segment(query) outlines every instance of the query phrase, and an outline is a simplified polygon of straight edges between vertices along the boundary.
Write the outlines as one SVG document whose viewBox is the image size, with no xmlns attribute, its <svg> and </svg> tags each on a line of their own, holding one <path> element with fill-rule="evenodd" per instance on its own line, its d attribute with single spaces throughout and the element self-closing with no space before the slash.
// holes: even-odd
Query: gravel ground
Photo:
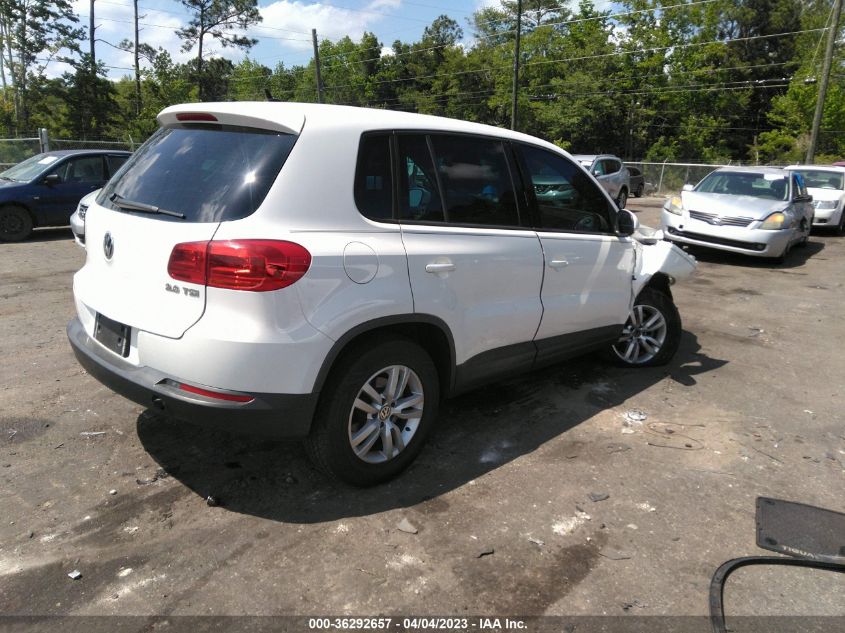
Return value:
<svg viewBox="0 0 845 633">
<path fill-rule="evenodd" d="M 710 575 L 725 559 L 762 552 L 755 545 L 754 502 L 758 495 L 782 497 L 845 512 L 845 437 L 842 407 L 845 239 L 820 233 L 782 265 L 699 251 L 699 273 L 673 289 L 685 326 L 678 357 L 667 367 L 635 371 L 612 368 L 589 356 L 468 394 L 444 404 L 437 431 L 417 462 L 394 483 L 363 491 L 333 483 L 311 468 L 300 446 L 213 433 L 167 421 L 112 393 L 80 370 L 63 333 L 72 314 L 71 279 L 85 257 L 64 229 L 38 232 L 28 243 L 0 245 L 0 611 L 4 615 L 331 615 L 422 614 L 459 615 L 705 615 Z M 818 572 L 746 572 L 734 584 L 727 604 L 734 613 L 845 615 L 845 582 Z M 631 200 L 644 223 L 656 224 L 659 200 Z M 625 422 L 632 408 L 648 414 L 643 422 Z M 217 508 L 205 504 L 208 494 L 221 500 Z M 397 529 L 404 518 L 417 533 Z"/>
</svg>

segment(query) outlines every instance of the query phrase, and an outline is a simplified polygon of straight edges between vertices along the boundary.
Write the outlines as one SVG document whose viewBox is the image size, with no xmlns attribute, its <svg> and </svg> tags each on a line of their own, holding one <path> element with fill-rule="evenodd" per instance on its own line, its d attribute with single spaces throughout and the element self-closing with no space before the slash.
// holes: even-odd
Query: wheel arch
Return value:
<svg viewBox="0 0 845 633">
<path fill-rule="evenodd" d="M 15 199 L 0 201 L 0 209 L 11 206 L 14 207 L 19 207 L 25 210 L 29 215 L 33 223 L 33 226 L 38 226 L 37 218 L 36 215 L 30 206 L 24 202 Z"/>
<path fill-rule="evenodd" d="M 387 334 L 405 337 L 417 343 L 430 355 L 438 371 L 440 381 L 441 393 L 447 396 L 453 389 L 455 378 L 456 356 L 453 336 L 447 324 L 441 319 L 432 315 L 420 314 L 402 314 L 373 319 L 356 326 L 337 339 L 326 356 L 317 375 L 313 392 L 321 392 L 338 360 L 349 350 L 367 339 Z"/>
<path fill-rule="evenodd" d="M 673 300 L 671 289 L 671 281 L 669 275 L 662 272 L 658 272 L 653 274 L 646 284 L 638 291 L 641 292 L 648 287 L 666 295 L 672 300 Z"/>
</svg>

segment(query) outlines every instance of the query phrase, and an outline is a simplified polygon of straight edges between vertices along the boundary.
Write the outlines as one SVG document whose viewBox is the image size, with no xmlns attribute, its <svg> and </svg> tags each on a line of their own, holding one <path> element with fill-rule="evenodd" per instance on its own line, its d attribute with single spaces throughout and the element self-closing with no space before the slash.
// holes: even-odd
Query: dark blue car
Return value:
<svg viewBox="0 0 845 633">
<path fill-rule="evenodd" d="M 0 173 L 0 241 L 20 241 L 26 239 L 35 227 L 63 226 L 67 224 L 80 199 L 90 192 L 102 187 L 127 159 L 131 152 L 106 150 L 64 150 L 44 153 L 32 157 Z"/>
</svg>

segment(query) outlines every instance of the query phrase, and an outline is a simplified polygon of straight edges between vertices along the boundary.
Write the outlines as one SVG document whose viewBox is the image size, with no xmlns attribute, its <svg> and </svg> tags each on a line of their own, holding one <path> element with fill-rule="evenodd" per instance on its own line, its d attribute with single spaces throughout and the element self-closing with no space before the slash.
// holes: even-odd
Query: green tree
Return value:
<svg viewBox="0 0 845 633">
<path fill-rule="evenodd" d="M 84 31 L 73 26 L 79 21 L 68 0 L 0 0 L 0 43 L 2 47 L 2 78 L 5 96 L 7 85 L 11 87 L 15 114 L 14 121 L 14 132 L 29 130 L 31 106 L 30 84 L 38 82 L 48 64 L 59 56 L 63 49 L 72 52 L 79 52 L 77 41 L 84 37 Z"/>
<path fill-rule="evenodd" d="M 206 38 L 210 37 L 225 48 L 230 47 L 247 50 L 257 43 L 256 39 L 245 36 L 238 32 L 263 21 L 257 6 L 257 0 L 180 0 L 181 4 L 192 13 L 188 25 L 177 30 L 178 37 L 183 41 L 182 50 L 186 52 L 197 49 L 194 65 L 196 81 L 199 91 L 199 98 L 203 101 L 207 99 L 209 90 L 216 79 L 213 72 L 205 68 L 204 49 Z M 213 59 L 209 64 L 214 64 Z"/>
</svg>

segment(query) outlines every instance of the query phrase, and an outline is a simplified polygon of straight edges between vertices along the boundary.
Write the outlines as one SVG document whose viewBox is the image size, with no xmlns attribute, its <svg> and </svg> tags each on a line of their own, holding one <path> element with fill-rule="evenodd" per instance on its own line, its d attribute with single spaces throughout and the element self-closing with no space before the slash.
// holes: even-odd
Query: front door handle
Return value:
<svg viewBox="0 0 845 633">
<path fill-rule="evenodd" d="M 426 265 L 425 268 L 426 272 L 431 273 L 441 273 L 450 272 L 455 270 L 455 265 L 450 262 L 446 263 L 431 263 Z"/>
<path fill-rule="evenodd" d="M 550 268 L 559 269 L 564 268 L 570 264 L 566 259 L 556 259 L 550 261 L 549 264 Z"/>
</svg>

